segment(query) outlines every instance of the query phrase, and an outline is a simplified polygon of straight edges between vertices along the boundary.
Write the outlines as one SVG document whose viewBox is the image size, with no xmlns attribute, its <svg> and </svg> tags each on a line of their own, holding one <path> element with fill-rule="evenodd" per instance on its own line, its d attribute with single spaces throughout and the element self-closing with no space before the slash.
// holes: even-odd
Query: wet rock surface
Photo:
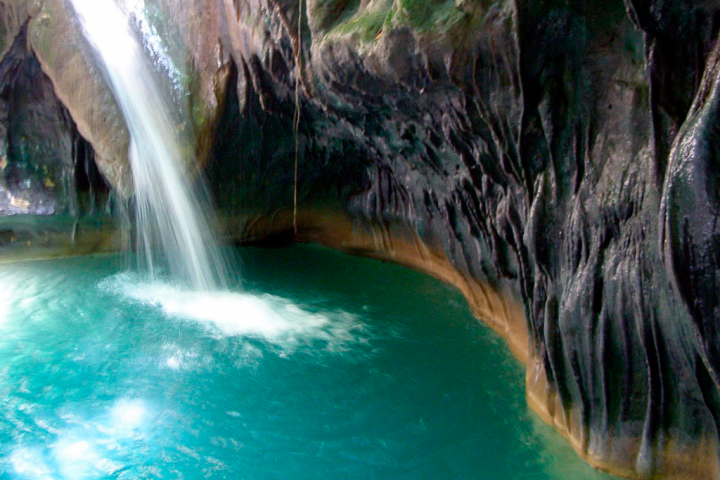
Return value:
<svg viewBox="0 0 720 480">
<path fill-rule="evenodd" d="M 67 107 L 57 95 L 56 85 L 44 71 L 36 51 L 32 48 L 33 28 L 31 14 L 40 16 L 41 6 L 37 3 L 17 1 L 0 3 L 3 20 L 0 30 L 0 50 L 3 54 L 0 64 L 0 255 L 4 261 L 13 259 L 63 255 L 73 252 L 91 252 L 87 242 L 97 243 L 96 224 L 102 224 L 109 205 L 109 187 L 98 169 L 93 148 L 83 137 Z M 83 229 L 88 238 L 79 239 L 77 233 L 79 224 L 94 226 Z"/>
<path fill-rule="evenodd" d="M 80 219 L 65 215 L 31 215 L 27 214 L 4 217 L 0 223 L 0 263 L 93 254 L 114 253 L 122 250 L 126 241 L 123 232 L 119 231 L 113 219 L 109 217 L 85 217 Z"/>
<path fill-rule="evenodd" d="M 0 78 L 2 82 L 0 93 L 0 193 L 0 215 L 23 214 L 53 214 L 77 209 L 77 200 L 74 188 L 73 125 L 65 109 L 54 94 L 52 83 L 42 72 L 39 64 L 27 47 L 27 28 L 23 27 L 0 64 Z"/>
<path fill-rule="evenodd" d="M 720 418 L 719 233 L 718 161 L 720 78 L 720 6 L 710 1 L 625 0 L 576 2 L 553 1 L 327 0 L 199 0 L 181 3 L 150 1 L 158 36 L 180 34 L 182 47 L 169 54 L 185 75 L 197 152 L 212 152 L 214 158 L 207 169 L 217 204 L 228 219 L 229 234 L 241 241 L 317 240 L 338 248 L 406 263 L 452 282 L 464 291 L 478 314 L 504 336 L 527 367 L 528 404 L 569 439 L 578 452 L 595 466 L 632 478 L 717 478 L 720 474 L 718 431 Z M 118 188 L 124 148 L 119 122 L 105 129 L 106 138 L 91 132 L 93 110 L 105 104 L 105 94 L 89 95 L 80 109 L 69 96 L 57 93 L 98 155 L 99 170 Z M 97 72 L 67 73 L 41 54 L 42 41 L 32 43 L 58 93 L 80 77 L 100 82 Z M 103 137 L 116 156 L 100 154 Z M 293 127 L 297 104 L 300 114 L 296 135 Z M 297 193 L 298 215 L 292 211 Z"/>
<path fill-rule="evenodd" d="M 301 211 L 341 210 L 353 226 L 331 242 L 338 247 L 407 262 L 405 244 L 417 243 L 415 258 L 437 254 L 484 291 L 473 303 L 479 314 L 512 342 L 524 338 L 507 306 L 514 300 L 523 304 L 527 343 L 525 354 L 529 405 L 570 439 L 577 451 L 597 467 L 632 478 L 714 478 L 718 476 L 719 353 L 717 291 L 718 249 L 716 192 L 717 133 L 717 58 L 712 54 L 718 31 L 718 6 L 710 2 L 462 2 L 309 2 L 301 28 L 302 52 L 297 63 L 297 2 L 226 1 L 225 45 L 237 68 L 237 102 L 230 94 L 213 170 L 218 204 L 251 218 L 237 228 L 250 238 L 293 236 L 294 142 L 292 125 L 295 82 L 300 81 L 301 115 L 299 130 L 298 192 Z M 301 214 L 300 231 L 314 238 L 331 237 L 329 226 Z"/>
<path fill-rule="evenodd" d="M 103 79 L 103 72 L 96 66 L 91 48 L 86 44 L 77 19 L 68 0 L 45 0 L 32 2 L 33 6 L 28 24 L 29 45 L 42 67 L 43 71 L 53 83 L 55 93 L 68 111 L 83 138 L 92 146 L 97 164 L 104 177 L 123 195 L 128 195 L 132 187 L 128 169 L 127 156 L 129 139 L 123 118 L 110 90 Z"/>
</svg>

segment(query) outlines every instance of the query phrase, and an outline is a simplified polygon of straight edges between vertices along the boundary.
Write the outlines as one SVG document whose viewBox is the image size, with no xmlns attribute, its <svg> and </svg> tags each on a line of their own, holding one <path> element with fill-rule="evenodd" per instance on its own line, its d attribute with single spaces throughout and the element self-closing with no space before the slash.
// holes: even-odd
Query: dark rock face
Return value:
<svg viewBox="0 0 720 480">
<path fill-rule="evenodd" d="M 720 478 L 720 298 L 717 287 L 720 262 L 720 202 L 717 165 L 720 160 L 720 6 L 710 1 L 623 0 L 574 2 L 558 0 L 389 0 L 385 2 L 322 0 L 195 0 L 183 3 L 155 0 L 148 3 L 164 12 L 156 21 L 170 23 L 157 31 L 182 31 L 191 81 L 190 101 L 199 152 L 215 152 L 208 170 L 217 204 L 229 219 L 230 234 L 241 241 L 313 239 L 343 249 L 407 263 L 453 282 L 465 292 L 479 316 L 500 332 L 527 367 L 528 404 L 555 426 L 591 464 L 631 478 Z M 101 169 L 116 187 L 122 167 L 123 136 L 106 126 L 90 142 L 114 154 L 112 162 L 97 158 Z M 72 77 L 39 38 L 34 43 L 56 88 L 67 93 Z M 93 126 L 94 104 L 81 104 L 66 94 L 76 123 Z M 293 130 L 296 101 L 301 110 L 297 135 Z M 43 11 L 63 4 L 58 0 L 45 0 Z M 91 96 L 100 106 L 109 103 L 101 93 Z M 299 201 L 297 216 L 292 212 L 295 192 Z"/>
<path fill-rule="evenodd" d="M 349 249 L 358 236 L 373 236 L 364 249 L 382 251 L 392 259 L 400 243 L 416 241 L 447 259 L 452 267 L 493 294 L 522 302 L 526 319 L 529 404 L 570 439 L 577 450 L 594 465 L 633 478 L 714 478 L 718 476 L 718 416 L 720 412 L 720 310 L 717 291 L 720 242 L 717 173 L 719 134 L 718 54 L 714 52 L 720 8 L 713 2 L 575 2 L 533 1 L 460 3 L 424 2 L 423 14 L 412 11 L 416 2 L 360 3 L 310 1 L 303 24 L 301 63 L 297 66 L 297 3 L 227 0 L 225 45 L 237 67 L 238 102 L 229 97 L 213 173 L 219 205 L 251 218 L 239 227 L 246 239 L 292 231 L 291 212 L 294 184 L 293 91 L 300 70 L 302 112 L 299 133 L 300 232 L 318 227 L 309 211 L 342 210 L 352 227 L 336 245 Z M 488 299 L 478 313 L 513 341 L 512 319 Z"/>
<path fill-rule="evenodd" d="M 15 39 L 0 63 L 0 215 L 40 215 L 67 214 L 77 216 L 82 212 L 88 213 L 95 210 L 97 197 L 107 197 L 108 187 L 98 172 L 93 157 L 93 150 L 80 135 L 67 110 L 55 94 L 53 84 L 43 72 L 35 54 L 28 48 L 27 27 L 27 22 L 20 29 Z"/>
<path fill-rule="evenodd" d="M 20 213 L 51 214 L 57 211 L 77 210 L 77 200 L 74 185 L 73 128 L 66 111 L 54 94 L 52 83 L 42 72 L 39 64 L 27 47 L 26 30 L 24 26 L 0 64 L 0 76 L 2 83 L 0 94 L 0 164 L 1 168 L 0 185 L 0 213 L 7 215 Z"/>
</svg>

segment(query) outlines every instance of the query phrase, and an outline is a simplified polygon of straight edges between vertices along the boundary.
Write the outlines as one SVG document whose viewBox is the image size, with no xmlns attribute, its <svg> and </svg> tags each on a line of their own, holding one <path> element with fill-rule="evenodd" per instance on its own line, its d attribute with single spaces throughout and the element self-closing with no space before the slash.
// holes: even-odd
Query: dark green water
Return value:
<svg viewBox="0 0 720 480">
<path fill-rule="evenodd" d="M 445 284 L 400 267 L 351 257 L 316 247 L 301 246 L 280 250 L 242 249 L 243 287 L 233 294 L 199 295 L 158 284 L 145 284 L 122 271 L 119 256 L 98 256 L 0 265 L 0 478 L 9 479 L 359 479 L 610 479 L 584 464 L 560 437 L 525 409 L 522 370 L 495 334 L 474 319 L 461 296 Z"/>
</svg>

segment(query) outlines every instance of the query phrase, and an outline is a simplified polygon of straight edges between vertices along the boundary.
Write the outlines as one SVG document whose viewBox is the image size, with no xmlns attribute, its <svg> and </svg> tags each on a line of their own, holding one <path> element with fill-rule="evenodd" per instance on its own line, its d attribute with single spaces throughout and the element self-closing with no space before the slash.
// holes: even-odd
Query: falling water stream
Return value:
<svg viewBox="0 0 720 480">
<path fill-rule="evenodd" d="M 94 48 L 106 72 L 116 100 L 126 121 L 131 140 L 129 156 L 134 186 L 135 223 L 138 263 L 155 279 L 162 273 L 168 274 L 172 281 L 196 291 L 212 291 L 226 287 L 226 259 L 219 249 L 213 232 L 215 223 L 204 191 L 194 187 L 191 176 L 184 171 L 194 166 L 188 147 L 178 137 L 178 126 L 190 120 L 181 116 L 163 89 L 131 27 L 128 16 L 113 0 L 71 0 L 88 40 Z"/>
</svg>

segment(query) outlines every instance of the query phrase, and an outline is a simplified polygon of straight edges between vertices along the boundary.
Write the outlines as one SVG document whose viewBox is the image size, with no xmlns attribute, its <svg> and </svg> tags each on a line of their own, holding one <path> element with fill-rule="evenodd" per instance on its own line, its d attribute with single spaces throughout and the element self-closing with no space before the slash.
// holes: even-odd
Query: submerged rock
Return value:
<svg viewBox="0 0 720 480">
<path fill-rule="evenodd" d="M 456 284 L 466 295 L 478 315 L 500 332 L 527 368 L 528 404 L 569 439 L 577 451 L 593 465 L 630 478 L 715 478 L 719 476 L 720 354 L 717 221 L 718 101 L 720 5 L 709 1 L 621 1 L 556 2 L 529 0 L 378 0 L 355 2 L 340 0 L 196 0 L 189 2 L 147 0 L 148 20 L 180 75 L 179 101 L 187 101 L 194 123 L 178 128 L 193 141 L 201 163 L 212 153 L 207 170 L 217 204 L 228 219 L 228 232 L 240 241 L 314 240 L 348 251 L 406 263 Z M 62 0 L 34 1 L 29 32 L 31 46 L 82 134 L 95 149 L 98 167 L 113 186 L 128 193 L 123 179 L 127 141 L 121 118 Z M 51 50 L 52 33 L 73 39 L 66 51 Z M 300 124 L 293 130 L 297 104 Z"/>
</svg>

